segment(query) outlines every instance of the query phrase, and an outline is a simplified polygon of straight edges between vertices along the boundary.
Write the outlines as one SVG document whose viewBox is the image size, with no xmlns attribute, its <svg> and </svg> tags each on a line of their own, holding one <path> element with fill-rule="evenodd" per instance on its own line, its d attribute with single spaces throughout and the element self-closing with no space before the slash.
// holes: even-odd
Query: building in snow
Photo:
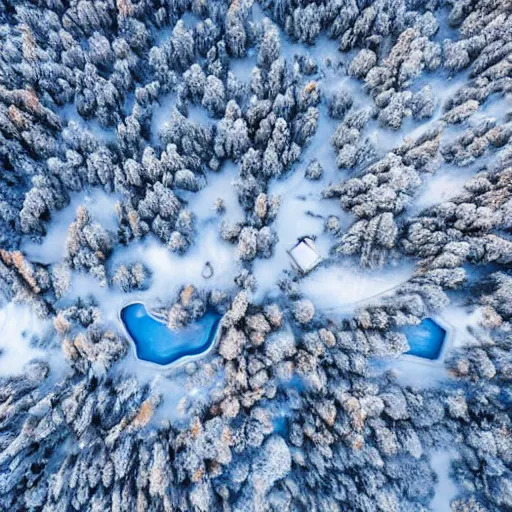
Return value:
<svg viewBox="0 0 512 512">
<path fill-rule="evenodd" d="M 292 261 L 292 266 L 297 269 L 300 273 L 305 275 L 310 272 L 324 260 L 316 248 L 312 239 L 308 237 L 301 237 L 294 246 L 287 251 Z"/>
</svg>

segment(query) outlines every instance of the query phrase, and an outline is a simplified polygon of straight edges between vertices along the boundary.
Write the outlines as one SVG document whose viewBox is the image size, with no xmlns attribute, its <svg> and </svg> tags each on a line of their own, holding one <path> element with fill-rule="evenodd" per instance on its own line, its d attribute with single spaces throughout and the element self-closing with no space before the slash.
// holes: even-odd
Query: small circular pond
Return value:
<svg viewBox="0 0 512 512">
<path fill-rule="evenodd" d="M 120 313 L 120 319 L 135 348 L 136 356 L 141 360 L 163 366 L 174 364 L 205 355 L 215 345 L 221 317 L 222 316 L 210 310 L 197 321 L 177 331 L 170 330 L 164 321 L 154 316 L 148 311 L 143 303 L 137 302 L 124 306 Z"/>
<path fill-rule="evenodd" d="M 438 323 L 431 318 L 425 318 L 419 325 L 403 327 L 402 332 L 406 335 L 410 348 L 406 354 L 434 361 L 437 360 L 441 355 L 447 334 L 447 331 Z"/>
</svg>

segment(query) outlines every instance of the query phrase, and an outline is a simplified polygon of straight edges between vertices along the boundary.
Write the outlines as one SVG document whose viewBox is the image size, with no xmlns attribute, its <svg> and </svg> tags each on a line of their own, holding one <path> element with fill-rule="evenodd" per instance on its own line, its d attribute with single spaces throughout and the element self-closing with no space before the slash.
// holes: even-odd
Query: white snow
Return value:
<svg viewBox="0 0 512 512">
<path fill-rule="evenodd" d="M 479 324 L 483 317 L 483 314 L 481 309 L 477 307 L 466 308 L 455 304 L 452 304 L 443 310 L 443 315 L 449 322 L 453 332 L 452 335 L 452 347 L 459 347 L 477 342 L 477 340 L 472 333 L 482 332 L 482 334 L 486 334 Z"/>
<path fill-rule="evenodd" d="M 409 215 L 415 215 L 425 209 L 449 200 L 455 197 L 463 192 L 463 186 L 472 176 L 476 174 L 483 164 L 479 161 L 478 164 L 463 168 L 452 166 L 446 166 L 439 171 L 432 177 L 426 178 L 419 192 L 409 210 Z"/>
<path fill-rule="evenodd" d="M 397 266 L 377 271 L 361 270 L 353 264 L 347 262 L 332 265 L 328 267 L 321 268 L 307 276 L 300 283 L 301 290 L 318 308 L 329 314 L 347 314 L 353 312 L 356 306 L 363 301 L 391 290 L 411 277 L 414 272 L 415 267 L 413 263 L 405 262 Z"/>
<path fill-rule="evenodd" d="M 119 246 L 112 255 L 109 261 L 109 267 L 113 268 L 122 263 L 143 263 L 152 272 L 151 285 L 148 290 L 122 293 L 112 288 L 102 288 L 96 279 L 86 274 L 74 272 L 70 290 L 60 303 L 65 304 L 78 297 L 93 296 L 100 306 L 105 320 L 113 325 L 117 325 L 118 312 L 125 303 L 136 298 L 149 303 L 169 300 L 183 285 L 192 284 L 206 290 L 218 289 L 227 290 L 234 286 L 233 280 L 238 268 L 238 262 L 236 258 L 236 246 L 221 239 L 219 231 L 220 224 L 223 219 L 244 220 L 244 214 L 231 183 L 237 175 L 237 167 L 233 164 L 226 164 L 219 173 L 211 172 L 207 174 L 208 185 L 197 193 L 180 193 L 188 202 L 187 206 L 196 216 L 197 233 L 194 245 L 183 255 L 175 254 L 156 238 L 148 235 L 143 241 L 133 242 L 127 246 Z M 51 230 L 42 245 L 30 244 L 25 248 L 29 257 L 44 261 L 57 261 L 64 255 L 65 239 L 69 223 L 73 221 L 76 207 L 61 210 L 62 217 L 58 217 L 51 225 Z M 108 207 L 113 208 L 113 198 L 102 193 L 93 196 L 90 209 L 94 219 L 99 221 L 107 228 L 115 227 L 109 221 Z M 226 212 L 221 217 L 212 210 L 214 201 L 220 196 L 225 200 Z M 214 271 L 212 278 L 207 279 L 202 276 L 203 267 L 208 260 Z M 72 205 L 84 203 L 77 197 Z M 110 198 L 111 203 L 103 203 L 105 197 Z"/>
<path fill-rule="evenodd" d="M 174 27 L 174 25 L 172 26 L 166 27 L 155 32 L 155 45 L 161 46 L 165 43 L 171 38 Z M 184 12 L 180 19 L 184 22 L 185 27 L 189 29 L 194 28 L 197 23 L 201 21 L 197 16 L 190 12 Z"/>
<path fill-rule="evenodd" d="M 274 224 L 279 240 L 275 247 L 274 255 L 268 259 L 258 259 L 254 261 L 253 272 L 257 279 L 258 287 L 255 298 L 261 298 L 267 293 L 276 291 L 276 281 L 282 272 L 290 268 L 290 262 L 287 250 L 296 243 L 298 238 L 305 236 L 317 236 L 315 243 L 321 255 L 326 256 L 332 241 L 323 231 L 323 225 L 328 215 L 340 214 L 341 210 L 335 201 L 321 201 L 319 193 L 306 198 L 295 194 L 293 183 L 297 182 L 296 176 L 305 181 L 303 177 L 297 174 L 281 183 L 285 186 L 280 187 L 282 204 L 277 218 Z M 308 214 L 308 212 L 318 215 L 318 217 Z M 301 186 L 298 182 L 295 190 Z"/>
<path fill-rule="evenodd" d="M 218 120 L 211 118 L 206 109 L 202 105 L 192 104 L 188 104 L 187 109 L 188 107 L 188 112 L 187 119 L 197 124 L 208 125 L 214 124 L 218 122 Z"/>
<path fill-rule="evenodd" d="M 445 384 L 451 377 L 444 364 L 434 364 L 429 361 L 423 361 L 419 358 L 405 358 L 378 361 L 377 365 L 383 370 L 391 370 L 401 385 L 412 386 L 419 388 L 433 388 Z M 453 303 L 443 309 L 441 319 L 444 328 L 448 330 L 447 346 L 445 350 L 449 351 L 455 348 L 478 342 L 477 336 L 489 336 L 487 332 L 479 325 L 482 315 L 481 309 L 477 307 L 469 308 Z"/>
<path fill-rule="evenodd" d="M 202 19 L 194 14 L 194 13 L 188 11 L 182 14 L 181 20 L 185 23 L 183 24 L 188 28 L 194 28 L 196 24 L 197 24 L 202 21 Z"/>
<path fill-rule="evenodd" d="M 270 185 L 268 195 L 280 195 L 281 203 L 277 217 L 273 225 L 279 238 L 274 254 L 270 259 L 259 259 L 254 262 L 253 272 L 257 279 L 258 287 L 255 296 L 256 300 L 260 300 L 268 293 L 274 294 L 277 290 L 276 282 L 283 271 L 290 268 L 290 264 L 287 249 L 295 245 L 298 239 L 305 236 L 315 237 L 315 244 L 321 255 L 325 258 L 333 241 L 332 237 L 324 233 L 323 227 L 325 222 L 330 215 L 338 216 L 343 229 L 351 225 L 353 216 L 342 210 L 337 199 L 322 199 L 322 192 L 330 183 L 340 181 L 344 175 L 336 166 L 334 150 L 329 142 L 338 122 L 327 115 L 325 107 L 321 105 L 318 129 L 304 152 L 300 162 L 293 167 L 292 171 L 281 179 L 274 180 Z M 324 174 L 320 180 L 310 181 L 303 176 L 306 168 L 313 157 L 317 159 L 324 169 Z"/>
<path fill-rule="evenodd" d="M 86 274 L 75 272 L 70 289 L 67 295 L 61 299 L 61 304 L 65 304 L 79 297 L 93 296 L 101 308 L 104 321 L 118 327 L 118 314 L 123 305 L 132 300 L 140 300 L 151 306 L 156 302 L 171 300 L 182 286 L 191 284 L 208 291 L 214 289 L 229 290 L 234 286 L 233 281 L 237 268 L 234 247 L 222 240 L 214 224 L 208 224 L 197 238 L 197 243 L 184 255 L 178 255 L 170 251 L 159 240 L 148 236 L 144 241 L 131 243 L 128 247 L 119 248 L 111 258 L 110 265 L 115 266 L 122 263 L 142 263 L 152 272 L 151 285 L 147 290 L 123 293 L 111 288 L 102 288 L 98 280 Z M 202 271 L 207 260 L 214 269 L 213 277 L 206 279 L 202 275 Z"/>
<path fill-rule="evenodd" d="M 28 306 L 17 304 L 11 302 L 0 309 L 0 376 L 8 376 L 21 373 L 24 365 L 32 359 L 42 357 L 46 354 L 42 349 L 36 348 L 31 344 L 34 337 L 38 338 L 44 335 L 50 326 L 50 322 L 39 319 L 33 311 Z"/>
<path fill-rule="evenodd" d="M 230 62 L 230 70 L 234 75 L 239 82 L 244 83 L 248 83 L 251 81 L 252 71 L 257 65 L 257 52 L 255 48 L 250 48 L 247 53 L 247 55 L 243 58 L 232 59 Z"/>
<path fill-rule="evenodd" d="M 75 103 L 71 103 L 57 109 L 56 112 L 59 117 L 67 123 L 73 122 L 77 123 L 80 127 L 89 131 L 99 140 L 108 141 L 115 141 L 117 136 L 115 128 L 108 128 L 103 126 L 96 120 L 86 120 L 77 112 Z"/>
<path fill-rule="evenodd" d="M 143 262 L 153 272 L 152 286 L 145 294 L 163 298 L 167 297 L 184 284 L 193 284 L 206 289 L 218 288 L 226 289 L 231 287 L 236 267 L 235 252 L 232 245 L 221 239 L 218 230 L 214 224 L 207 224 L 196 238 L 196 244 L 189 249 L 185 255 L 178 255 L 172 252 L 158 241 L 149 239 L 143 243 L 133 244 L 127 249 L 119 251 L 114 261 L 119 262 L 127 260 Z M 215 270 L 213 276 L 206 280 L 200 275 L 207 260 Z"/>
<path fill-rule="evenodd" d="M 456 495 L 458 490 L 456 485 L 450 477 L 450 467 L 453 459 L 457 457 L 457 453 L 453 450 L 451 450 L 434 452 L 431 457 L 431 468 L 437 473 L 438 481 L 435 487 L 435 493 L 434 497 L 430 503 L 430 508 L 436 512 L 451 512 L 450 502 Z"/>
<path fill-rule="evenodd" d="M 165 124 L 170 117 L 172 108 L 176 102 L 176 97 L 175 93 L 169 93 L 160 97 L 157 103 L 153 104 L 151 123 L 152 144 L 156 144 L 158 140 L 158 135 L 162 130 Z"/>
<path fill-rule="evenodd" d="M 403 119 L 402 126 L 397 130 L 380 126 L 378 120 L 374 119 L 369 121 L 362 135 L 368 137 L 381 157 L 401 145 L 406 137 L 414 140 L 420 137 L 435 125 L 441 118 L 445 112 L 443 108 L 448 99 L 454 95 L 460 87 L 466 83 L 466 74 L 457 76 L 457 79 L 453 79 L 444 73 L 442 74 L 419 77 L 411 88 L 411 92 L 416 92 L 426 85 L 431 85 L 433 95 L 437 102 L 436 108 L 432 116 L 428 119 L 416 120 L 411 117 L 407 117 Z M 459 132 L 462 128 L 458 126 L 448 126 L 445 130 L 455 133 Z"/>
<path fill-rule="evenodd" d="M 226 162 L 222 167 L 219 172 L 209 171 L 206 176 L 207 182 L 206 186 L 197 193 L 182 191 L 179 192 L 180 197 L 187 201 L 187 208 L 191 210 L 195 215 L 197 220 L 200 225 L 206 221 L 210 222 L 214 221 L 218 224 L 225 219 L 232 222 L 243 221 L 245 217 L 243 209 L 238 202 L 238 198 L 233 183 L 238 176 L 238 168 L 233 162 Z M 225 213 L 221 216 L 217 215 L 213 209 L 214 202 L 217 198 L 222 198 L 226 209 Z"/>
<path fill-rule="evenodd" d="M 314 243 L 327 264 L 300 280 L 299 286 L 304 295 L 312 300 L 317 308 L 328 314 L 350 314 L 358 304 L 390 290 L 409 279 L 414 271 L 414 263 L 407 262 L 379 271 L 362 271 L 350 261 L 329 262 L 329 249 L 333 243 L 332 237 L 324 232 L 324 223 L 331 214 L 339 217 L 343 231 L 353 223 L 353 216 L 343 211 L 337 200 L 323 199 L 321 194 L 328 184 L 350 178 L 349 172 L 337 170 L 334 150 L 330 141 L 340 121 L 328 117 L 325 104 L 321 104 L 318 130 L 304 151 L 300 162 L 285 176 L 270 183 L 268 194 L 281 196 L 281 207 L 272 228 L 276 229 L 279 239 L 272 258 L 254 260 L 253 271 L 257 279 L 256 301 L 278 292 L 276 282 L 291 266 L 287 250 L 294 246 L 299 238 L 306 236 L 314 237 Z M 117 325 L 117 315 L 123 304 L 136 298 L 149 303 L 170 298 L 182 285 L 191 284 L 207 290 L 215 289 L 228 290 L 233 287 L 233 279 L 239 267 L 236 255 L 236 246 L 220 239 L 219 228 L 222 220 L 243 221 L 246 215 L 239 204 L 233 182 L 238 176 L 238 165 L 226 162 L 219 172 L 206 172 L 207 186 L 197 193 L 178 192 L 196 218 L 197 233 L 194 244 L 183 257 L 173 253 L 154 237 L 116 249 L 109 263 L 110 269 L 121 263 L 143 262 L 152 272 L 152 283 L 150 289 L 127 294 L 101 287 L 96 279 L 84 274 L 74 272 L 72 290 L 61 301 L 68 302 L 75 297 L 93 295 L 100 305 L 106 321 Z M 281 54 L 292 64 L 294 55 L 311 55 L 320 69 L 311 79 L 317 82 L 325 94 L 343 89 L 354 99 L 354 109 L 374 105 L 373 101 L 363 88 L 362 82 L 347 76 L 345 70 L 355 52 L 341 53 L 337 50 L 338 43 L 324 36 L 319 37 L 313 46 L 295 43 L 279 29 L 281 37 Z M 42 243 L 24 243 L 22 249 L 33 262 L 54 263 L 65 257 L 65 241 L 69 224 L 74 220 L 77 206 L 84 204 L 88 207 L 94 220 L 113 231 L 117 226 L 115 204 L 118 198 L 97 189 L 74 195 L 68 206 L 54 215 Z M 376 120 L 371 120 L 363 133 L 382 154 L 401 144 L 405 136 L 418 137 L 443 115 L 443 105 L 467 79 L 467 72 L 452 80 L 447 75 L 425 75 L 414 82 L 411 91 L 416 91 L 428 83 L 439 103 L 433 118 L 420 122 L 407 118 L 399 131 L 381 128 Z M 463 170 L 451 166 L 444 168 L 425 183 L 411 209 L 413 213 L 456 195 L 477 169 L 471 166 Z M 153 109 L 152 136 L 154 143 L 168 121 L 177 97 L 174 92 L 161 97 Z M 101 127 L 97 122 L 84 121 L 73 106 L 66 106 L 58 112 L 64 119 L 76 121 L 103 139 L 109 140 L 116 136 L 115 131 Z M 257 62 L 257 49 L 251 48 L 246 58 L 230 60 L 230 69 L 240 81 L 247 83 Z M 475 327 L 476 315 L 453 309 L 447 315 L 456 328 L 455 344 L 462 343 L 468 326 Z M 199 125 L 216 123 L 200 105 L 188 105 L 188 118 Z M 318 255 L 299 244 L 292 253 L 301 267 L 308 267 L 316 261 Z M 311 181 L 304 178 L 304 171 L 313 158 L 317 159 L 325 170 L 321 180 Z M 502 116 L 505 100 L 493 98 L 482 107 L 486 115 Z M 400 361 L 397 367 L 403 378 L 422 381 L 416 364 L 411 371 L 407 362 Z M 226 210 L 221 216 L 212 209 L 216 198 L 223 198 Z M 212 265 L 214 273 L 210 279 L 204 279 L 201 274 L 207 260 Z M 182 16 L 188 28 L 194 26 L 199 18 L 189 14 Z M 252 8 L 254 20 L 261 20 L 265 15 L 256 3 Z M 162 30 L 158 36 L 160 43 L 171 36 L 171 30 Z M 131 94 L 124 103 L 126 112 L 130 111 L 134 100 Z M 441 30 L 448 31 L 447 24 Z"/>
<path fill-rule="evenodd" d="M 420 358 L 397 358 L 392 359 L 380 360 L 377 363 L 382 371 L 390 371 L 403 386 L 411 386 L 420 389 L 435 388 L 441 385 L 450 379 L 450 376 L 443 364 L 439 364 L 423 363 Z"/>
<path fill-rule="evenodd" d="M 472 117 L 476 122 L 484 118 L 494 118 L 501 124 L 505 123 L 509 119 L 512 112 L 511 98 L 510 95 L 503 95 L 500 93 L 495 93 L 490 95 L 476 113 Z"/>
<path fill-rule="evenodd" d="M 302 240 L 288 252 L 303 273 L 308 272 L 318 265 L 322 259 L 311 240 L 312 239 L 308 239 Z"/>
<path fill-rule="evenodd" d="M 87 207 L 94 221 L 100 223 L 106 230 L 117 231 L 117 217 L 115 206 L 121 196 L 114 194 L 108 194 L 100 189 L 91 189 L 91 190 L 75 194 L 68 205 L 64 209 L 52 213 L 52 219 L 48 226 L 48 230 L 41 244 L 34 242 L 24 242 L 21 247 L 23 251 L 31 261 L 48 264 L 57 262 L 65 257 L 65 251 L 66 241 L 69 225 L 75 220 L 77 208 L 82 205 Z"/>
</svg>

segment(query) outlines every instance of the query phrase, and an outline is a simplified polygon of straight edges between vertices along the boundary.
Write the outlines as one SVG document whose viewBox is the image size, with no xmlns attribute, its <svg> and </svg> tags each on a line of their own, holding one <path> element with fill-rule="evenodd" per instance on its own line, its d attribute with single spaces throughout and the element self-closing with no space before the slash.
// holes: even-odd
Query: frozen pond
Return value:
<svg viewBox="0 0 512 512">
<path fill-rule="evenodd" d="M 144 304 L 137 302 L 125 306 L 120 313 L 121 320 L 136 349 L 136 354 L 139 359 L 160 365 L 168 365 L 187 358 L 191 358 L 205 354 L 214 344 L 221 316 L 213 312 L 208 312 L 197 321 L 177 331 L 170 330 L 164 321 L 153 316 L 146 308 Z"/>
<path fill-rule="evenodd" d="M 407 354 L 431 360 L 437 360 L 440 356 L 447 333 L 446 330 L 437 323 L 432 318 L 427 318 L 418 325 L 405 327 L 403 331 L 407 338 L 410 348 Z"/>
</svg>

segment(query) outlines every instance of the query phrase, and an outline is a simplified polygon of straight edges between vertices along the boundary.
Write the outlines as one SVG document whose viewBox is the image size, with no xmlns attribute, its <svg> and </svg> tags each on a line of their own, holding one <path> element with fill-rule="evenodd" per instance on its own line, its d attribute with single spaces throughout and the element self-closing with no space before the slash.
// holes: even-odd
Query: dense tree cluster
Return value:
<svg viewBox="0 0 512 512">
<path fill-rule="evenodd" d="M 154 1 L 148 0 L 0 1 L 0 300 L 27 303 L 41 319 L 51 320 L 50 336 L 32 342 L 61 360 L 30 360 L 21 375 L 0 377 L 0 509 L 24 512 L 85 511 L 215 511 L 428 512 L 439 484 L 431 456 L 439 450 L 457 449 L 449 475 L 458 487 L 450 505 L 453 512 L 504 512 L 512 509 L 512 274 L 512 126 L 508 112 L 511 90 L 512 9 L 509 3 L 490 0 L 440 2 L 315 0 Z M 291 270 L 280 273 L 272 297 L 258 297 L 258 264 L 276 265 L 280 240 L 278 221 L 285 200 L 272 187 L 295 173 L 321 195 L 320 206 L 335 198 L 348 221 L 331 214 L 322 220 L 330 249 L 323 267 L 349 261 L 374 271 L 407 260 L 416 265 L 412 277 L 383 295 L 363 303 L 342 319 L 323 310 L 302 291 L 300 276 Z M 157 242 L 178 262 L 197 251 L 205 226 L 214 228 L 215 241 L 232 253 L 235 267 L 229 286 L 216 285 L 223 269 L 206 261 L 201 272 L 205 287 L 184 283 L 150 305 L 174 332 L 194 323 L 210 310 L 222 315 L 218 344 L 210 355 L 149 380 L 129 363 L 130 342 L 104 306 L 115 297 L 126 301 L 158 284 L 148 262 L 117 259 L 117 251 Z M 413 385 L 399 379 L 393 369 L 382 369 L 382 357 L 392 361 L 410 348 L 402 327 L 414 325 L 457 300 L 478 318 L 444 360 L 447 381 Z M 62 258 L 31 261 L 23 248 L 44 239 L 58 215 L 80 192 L 101 190 L 116 198 L 115 228 L 108 226 L 96 205 L 78 205 L 66 227 Z M 441 172 L 468 175 L 465 185 L 449 197 L 434 197 L 428 207 L 417 207 L 416 199 Z M 237 168 L 230 190 L 220 190 L 207 220 L 193 208 L 194 198 L 231 165 Z M 323 55 L 333 41 L 340 62 Z M 76 289 L 75 281 L 82 276 L 94 291 Z M 238 202 L 241 218 L 231 215 L 230 201 Z M 322 127 L 326 122 L 338 124 L 327 136 Z M 325 151 L 308 151 L 319 138 Z"/>
</svg>

